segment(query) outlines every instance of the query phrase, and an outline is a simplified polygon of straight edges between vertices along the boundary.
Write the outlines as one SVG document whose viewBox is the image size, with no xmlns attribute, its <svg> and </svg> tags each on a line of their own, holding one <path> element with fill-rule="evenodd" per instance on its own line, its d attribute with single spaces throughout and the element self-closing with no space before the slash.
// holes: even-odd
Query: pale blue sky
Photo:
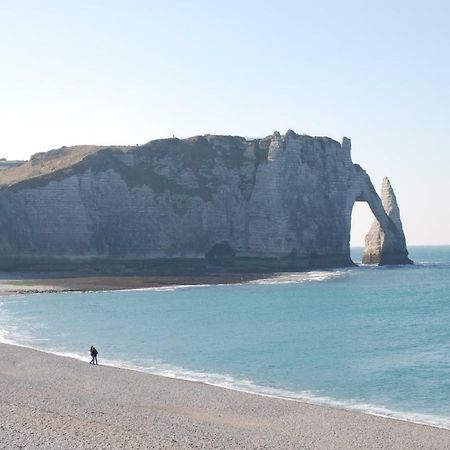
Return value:
<svg viewBox="0 0 450 450">
<path fill-rule="evenodd" d="M 161 137 L 215 133 L 260 136 L 289 129 L 313 135 L 326 135 L 340 140 L 343 134 L 353 139 L 353 161 L 360 163 L 369 173 L 378 190 L 384 175 L 389 176 L 397 194 L 408 242 L 412 244 L 450 244 L 449 172 L 450 72 L 450 3 L 443 1 L 242 1 L 128 1 L 0 0 L 0 118 L 2 142 L 0 157 L 27 158 L 33 153 L 73 144 L 135 144 Z M 354 217 L 354 244 L 361 243 L 371 221 L 367 208 L 357 208 Z"/>
</svg>

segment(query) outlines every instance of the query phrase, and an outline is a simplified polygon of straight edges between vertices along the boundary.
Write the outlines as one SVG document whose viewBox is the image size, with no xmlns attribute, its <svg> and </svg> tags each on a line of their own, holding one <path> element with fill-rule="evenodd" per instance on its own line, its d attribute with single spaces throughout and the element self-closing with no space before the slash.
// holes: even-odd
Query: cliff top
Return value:
<svg viewBox="0 0 450 450">
<path fill-rule="evenodd" d="M 46 152 L 42 152 L 32 155 L 29 161 L 25 161 L 20 164 L 10 168 L 6 168 L 0 172 L 0 185 L 12 185 L 25 180 L 49 174 L 69 167 L 77 163 L 83 159 L 88 155 L 95 153 L 107 147 L 106 146 L 80 145 L 81 146 L 64 147 Z"/>
<path fill-rule="evenodd" d="M 81 145 L 69 147 L 63 147 L 46 152 L 42 152 L 32 155 L 29 161 L 19 162 L 18 165 L 0 170 L 0 186 L 12 186 L 27 180 L 35 179 L 57 173 L 63 173 L 92 155 L 107 151 L 111 151 L 124 153 L 132 151 L 161 151 L 176 150 L 180 143 L 191 145 L 206 141 L 213 147 L 218 146 L 224 148 L 238 147 L 245 148 L 252 145 L 260 151 L 266 151 L 272 139 L 284 139 L 300 138 L 305 140 L 328 141 L 340 145 L 337 141 L 327 137 L 313 137 L 305 135 L 298 135 L 289 129 L 283 137 L 277 132 L 262 138 L 251 139 L 238 136 L 214 135 L 195 136 L 190 138 L 184 139 L 171 138 L 154 140 L 140 146 L 109 146 Z M 347 150 L 350 141 L 344 137 L 342 148 Z M 206 156 L 200 152 L 196 156 L 200 158 Z"/>
<path fill-rule="evenodd" d="M 0 161 L 0 171 L 9 169 L 15 167 L 24 163 L 24 161 L 18 160 L 8 160 L 5 158 L 1 158 Z"/>
</svg>

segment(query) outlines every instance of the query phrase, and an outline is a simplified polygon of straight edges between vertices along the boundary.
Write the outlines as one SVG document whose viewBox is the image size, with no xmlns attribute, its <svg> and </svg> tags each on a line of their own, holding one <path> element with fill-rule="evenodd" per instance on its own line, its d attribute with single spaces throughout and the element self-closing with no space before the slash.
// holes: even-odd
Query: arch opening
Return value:
<svg viewBox="0 0 450 450">
<path fill-rule="evenodd" d="M 350 244 L 350 256 L 353 262 L 358 265 L 362 263 L 362 259 L 365 243 L 365 237 L 375 219 L 375 217 L 368 203 L 363 200 L 359 200 L 354 203 L 351 214 Z"/>
</svg>

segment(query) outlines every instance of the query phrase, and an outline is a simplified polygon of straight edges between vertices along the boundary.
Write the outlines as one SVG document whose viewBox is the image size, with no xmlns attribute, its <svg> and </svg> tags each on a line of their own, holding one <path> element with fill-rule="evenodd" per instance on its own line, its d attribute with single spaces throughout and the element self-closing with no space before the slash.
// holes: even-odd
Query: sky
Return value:
<svg viewBox="0 0 450 450">
<path fill-rule="evenodd" d="M 212 0 L 170 1 L 132 1 L 0 0 L 0 158 L 27 159 L 34 153 L 77 144 L 141 144 L 153 139 L 173 136 L 182 137 L 208 133 L 257 137 L 288 130 L 340 140 L 344 135 L 352 138 L 352 158 L 367 170 L 375 186 L 379 191 L 383 175 L 389 176 L 398 199 L 407 241 L 411 245 L 450 244 L 450 136 L 449 131 L 450 119 L 450 1 L 294 1 Z M 373 218 L 366 204 L 356 204 L 352 221 L 352 245 L 361 244 Z"/>
</svg>

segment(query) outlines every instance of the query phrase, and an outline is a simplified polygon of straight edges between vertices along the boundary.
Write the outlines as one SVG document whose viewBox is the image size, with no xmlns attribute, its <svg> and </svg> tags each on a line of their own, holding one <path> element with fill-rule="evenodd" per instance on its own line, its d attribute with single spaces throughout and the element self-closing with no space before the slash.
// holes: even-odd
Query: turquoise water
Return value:
<svg viewBox="0 0 450 450">
<path fill-rule="evenodd" d="M 135 291 L 27 295 L 0 298 L 0 338 L 5 341 L 88 360 L 88 348 L 93 344 L 99 349 L 99 362 L 265 394 L 299 399 L 412 420 L 450 428 L 450 247 L 412 247 L 409 252 L 417 265 L 404 267 L 366 267 L 299 274 L 282 274 L 273 279 L 239 285 L 167 288 Z"/>
</svg>

